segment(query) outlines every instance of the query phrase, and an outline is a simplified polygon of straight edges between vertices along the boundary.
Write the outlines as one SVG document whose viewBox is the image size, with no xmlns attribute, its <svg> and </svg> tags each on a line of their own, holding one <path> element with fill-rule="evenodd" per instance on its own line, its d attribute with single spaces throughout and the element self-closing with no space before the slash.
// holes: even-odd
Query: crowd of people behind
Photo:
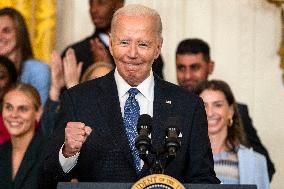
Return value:
<svg viewBox="0 0 284 189">
<path fill-rule="evenodd" d="M 192 125 L 181 126 L 184 135 L 192 135 L 192 142 L 186 136 L 183 143 L 191 147 L 182 147 L 180 154 L 166 173 L 177 178 L 183 182 L 210 183 L 237 184 L 256 184 L 259 189 L 267 189 L 275 171 L 274 166 L 253 125 L 246 105 L 237 103 L 229 85 L 223 80 L 208 80 L 208 76 L 214 71 L 214 63 L 211 59 L 209 45 L 201 39 L 194 38 L 182 40 L 178 45 L 176 52 L 176 66 L 178 87 L 163 80 L 163 62 L 160 52 L 162 44 L 162 24 L 156 11 L 142 5 L 132 5 L 124 6 L 124 0 L 109 0 L 103 1 L 89 0 L 90 14 L 96 30 L 93 35 L 66 48 L 61 55 L 55 51 L 51 54 L 51 61 L 48 65 L 34 58 L 26 24 L 22 15 L 14 8 L 4 8 L 0 10 L 0 103 L 1 107 L 0 120 L 0 188 L 27 188 L 31 189 L 55 187 L 55 181 L 70 181 L 75 179 L 79 181 L 134 181 L 146 174 L 143 164 L 138 170 L 128 169 L 129 164 L 125 163 L 127 157 L 113 157 L 122 153 L 115 142 L 128 145 L 129 139 L 130 152 L 130 159 L 135 158 L 135 150 L 131 146 L 127 131 L 125 135 L 108 125 L 118 124 L 125 125 L 127 121 L 122 120 L 126 115 L 126 104 L 131 95 L 129 88 L 139 89 L 132 103 L 139 102 L 139 114 L 146 113 L 152 116 L 154 125 L 159 125 L 168 115 L 177 114 L 186 122 L 191 119 Z M 171 113 L 155 114 L 158 110 L 156 100 L 162 96 L 173 99 L 167 102 L 173 103 L 171 108 L 164 108 Z M 113 130 L 117 132 L 109 142 L 113 145 L 102 150 L 103 137 Z M 91 106 L 99 106 L 93 113 L 100 118 L 92 118 Z M 106 163 L 106 167 L 102 165 L 90 165 L 96 160 Z M 174 103 L 185 103 L 189 106 L 175 107 Z M 154 133 L 152 137 L 156 142 L 161 139 Z M 91 150 L 100 155 L 87 155 Z M 104 128 L 98 126 L 93 124 L 102 124 Z M 104 117 L 105 113 L 109 113 L 109 117 Z M 154 132 L 162 131 L 158 127 Z M 136 128 L 137 119 L 133 122 Z M 200 150 L 197 143 L 203 146 Z M 93 169 L 99 169 L 95 174 Z M 119 114 L 110 113 L 111 110 Z M 118 137 L 128 139 L 124 141 Z M 91 142 L 97 146 L 91 146 Z M 100 101 L 105 100 L 105 104 Z M 102 151 L 107 155 L 102 155 Z"/>
</svg>

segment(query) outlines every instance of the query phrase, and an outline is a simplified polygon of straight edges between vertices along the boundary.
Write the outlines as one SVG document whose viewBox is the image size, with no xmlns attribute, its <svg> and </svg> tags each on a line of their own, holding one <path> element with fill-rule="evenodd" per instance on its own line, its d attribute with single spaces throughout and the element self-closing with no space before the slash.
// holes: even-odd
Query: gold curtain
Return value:
<svg viewBox="0 0 284 189">
<path fill-rule="evenodd" d="M 56 15 L 56 0 L 0 0 L 0 8 L 8 7 L 12 7 L 18 10 L 25 17 L 28 27 L 31 41 L 32 41 L 33 50 L 35 58 L 41 60 L 45 62 L 50 62 L 50 58 L 51 52 L 54 48 L 55 42 L 55 37 Z"/>
</svg>

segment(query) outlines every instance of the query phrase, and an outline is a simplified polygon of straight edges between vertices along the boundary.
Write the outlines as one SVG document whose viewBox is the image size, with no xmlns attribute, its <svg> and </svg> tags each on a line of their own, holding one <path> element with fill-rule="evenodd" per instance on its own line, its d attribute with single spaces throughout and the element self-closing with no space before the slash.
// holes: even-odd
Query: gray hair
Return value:
<svg viewBox="0 0 284 189">
<path fill-rule="evenodd" d="M 113 18 L 111 24 L 111 33 L 113 33 L 113 29 L 114 29 L 117 22 L 118 17 L 122 15 L 127 16 L 149 16 L 154 18 L 156 23 L 158 36 L 161 38 L 162 38 L 162 23 L 161 18 L 159 14 L 156 10 L 150 8 L 143 5 L 137 4 L 130 4 L 128 5 L 123 7 L 119 9 L 114 13 Z"/>
</svg>

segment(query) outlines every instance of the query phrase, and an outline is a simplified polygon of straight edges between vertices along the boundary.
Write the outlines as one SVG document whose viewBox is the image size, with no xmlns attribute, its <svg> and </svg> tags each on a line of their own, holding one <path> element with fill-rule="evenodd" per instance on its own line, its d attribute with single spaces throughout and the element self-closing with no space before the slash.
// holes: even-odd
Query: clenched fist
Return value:
<svg viewBox="0 0 284 189">
<path fill-rule="evenodd" d="M 79 152 L 81 149 L 83 144 L 92 131 L 92 130 L 88 125 L 87 127 L 84 123 L 78 122 L 68 122 L 66 127 L 65 130 L 65 141 L 63 149 L 63 156 L 67 158 L 72 156 Z"/>
</svg>

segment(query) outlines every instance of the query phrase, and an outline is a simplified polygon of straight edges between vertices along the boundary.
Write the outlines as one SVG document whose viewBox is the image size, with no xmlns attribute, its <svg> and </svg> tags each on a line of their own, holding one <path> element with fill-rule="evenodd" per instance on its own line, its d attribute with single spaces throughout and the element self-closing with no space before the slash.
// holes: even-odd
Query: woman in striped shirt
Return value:
<svg viewBox="0 0 284 189">
<path fill-rule="evenodd" d="M 262 155 L 256 152 L 246 144 L 246 139 L 233 94 L 228 84 L 223 81 L 217 80 L 212 80 L 201 83 L 197 90 L 197 94 L 203 99 L 206 111 L 208 124 L 208 134 L 210 139 L 214 162 L 214 169 L 218 178 L 220 179 L 223 184 L 253 184 L 257 185 L 258 189 L 269 189 L 269 181 L 265 156 Z"/>
</svg>

